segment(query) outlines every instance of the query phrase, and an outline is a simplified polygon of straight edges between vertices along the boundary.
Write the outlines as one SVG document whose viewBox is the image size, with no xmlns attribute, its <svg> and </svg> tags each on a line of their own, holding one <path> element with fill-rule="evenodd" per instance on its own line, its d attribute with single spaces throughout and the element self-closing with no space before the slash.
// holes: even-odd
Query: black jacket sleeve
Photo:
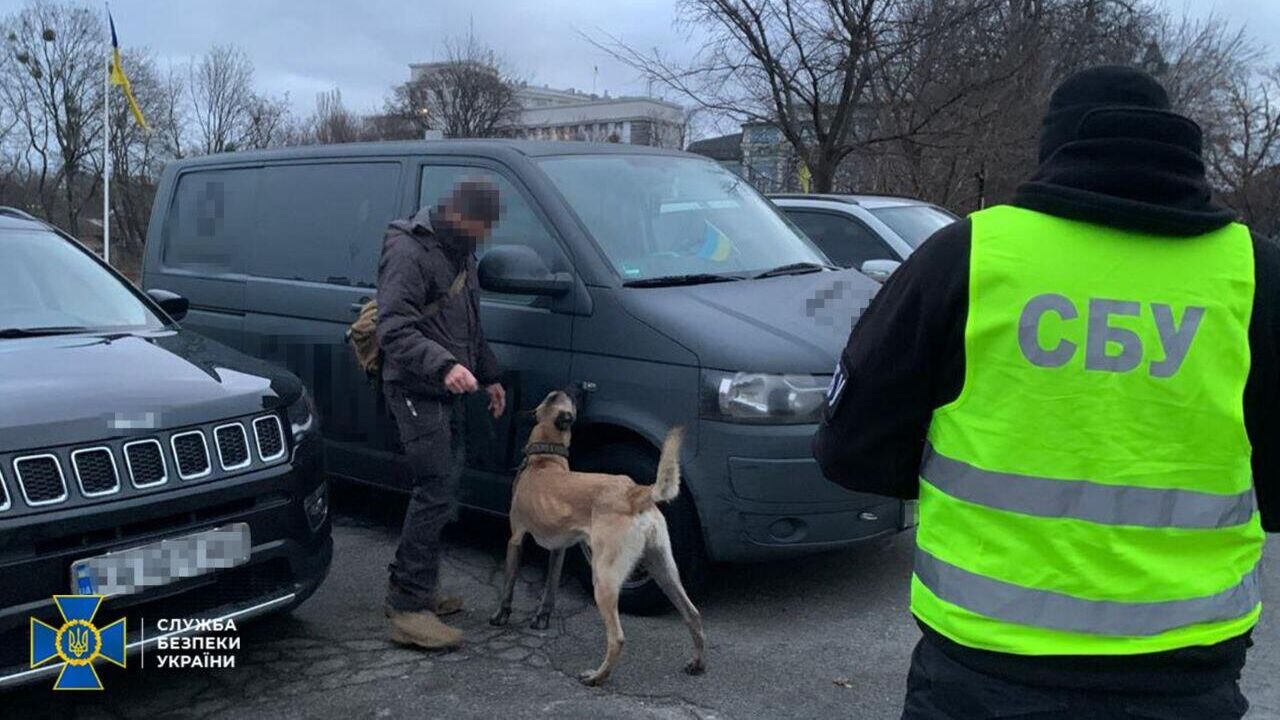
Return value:
<svg viewBox="0 0 1280 720">
<path fill-rule="evenodd" d="M 1253 450 L 1252 461 L 1255 489 L 1264 529 L 1273 533 L 1280 532 L 1280 245 L 1267 238 L 1255 235 L 1255 302 L 1250 328 L 1251 368 L 1245 392 L 1244 410 L 1246 426 Z"/>
<path fill-rule="evenodd" d="M 841 358 L 842 385 L 833 386 L 823 422 L 813 441 L 814 455 L 828 479 L 852 490 L 908 499 L 918 497 L 918 472 L 933 410 L 959 397 L 964 375 L 963 341 L 967 310 L 970 222 L 965 220 L 946 227 L 927 241 L 891 276 L 855 326 Z"/>
<path fill-rule="evenodd" d="M 447 349 L 424 334 L 420 325 L 428 298 L 440 294 L 432 289 L 415 254 L 422 252 L 414 239 L 392 228 L 385 240 L 379 264 L 377 288 L 378 317 L 377 334 L 385 365 L 390 364 L 423 380 L 437 380 L 456 359 Z"/>
</svg>

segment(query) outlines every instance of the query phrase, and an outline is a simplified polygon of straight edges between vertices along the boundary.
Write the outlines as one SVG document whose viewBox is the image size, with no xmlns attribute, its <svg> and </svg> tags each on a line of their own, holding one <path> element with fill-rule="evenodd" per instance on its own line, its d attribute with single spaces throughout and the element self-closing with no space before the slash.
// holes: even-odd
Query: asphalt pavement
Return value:
<svg viewBox="0 0 1280 720">
<path fill-rule="evenodd" d="M 444 581 L 467 598 L 468 609 L 457 622 L 468 634 L 465 648 L 445 654 L 402 649 L 387 642 L 381 608 L 387 563 L 394 551 L 403 500 L 372 491 L 340 493 L 333 569 L 317 595 L 293 613 L 242 625 L 235 668 L 210 670 L 119 669 L 103 676 L 108 689 L 101 693 L 54 693 L 46 686 L 31 687 L 0 697 L 0 717 L 166 718 L 416 718 L 898 718 L 910 652 L 919 635 L 906 610 L 913 536 L 909 533 L 852 549 L 785 562 L 715 568 L 708 587 L 694 600 L 703 613 L 708 643 L 708 673 L 693 678 L 680 671 L 690 655 L 690 640 L 677 615 L 623 618 L 626 644 L 621 664 L 603 688 L 583 688 L 576 674 L 599 663 L 604 647 L 603 629 L 588 592 L 566 571 L 558 609 L 549 630 L 527 629 L 544 577 L 545 554 L 526 551 L 511 624 L 498 630 L 487 625 L 500 579 L 505 523 L 471 515 L 450 529 Z M 1280 718 L 1280 618 L 1270 609 L 1257 632 L 1244 687 L 1254 706 L 1250 719 Z M 1264 600 L 1280 599 L 1280 543 L 1273 539 L 1264 565 Z"/>
</svg>

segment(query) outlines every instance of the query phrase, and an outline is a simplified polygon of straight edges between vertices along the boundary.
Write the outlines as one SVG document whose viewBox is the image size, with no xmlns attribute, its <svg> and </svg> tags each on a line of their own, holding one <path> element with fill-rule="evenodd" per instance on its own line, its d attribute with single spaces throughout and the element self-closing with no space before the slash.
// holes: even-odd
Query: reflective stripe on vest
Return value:
<svg viewBox="0 0 1280 720">
<path fill-rule="evenodd" d="M 1140 603 L 1086 600 L 1059 593 L 1026 588 L 975 574 L 940 560 L 921 549 L 917 549 L 914 570 L 916 577 L 940 599 L 992 618 L 1025 625 L 1064 631 L 1124 637 L 1151 636 L 1190 625 L 1237 619 L 1253 611 L 1261 600 L 1257 569 L 1245 576 L 1239 584 L 1214 595 L 1182 600 Z"/>
<path fill-rule="evenodd" d="M 990 472 L 938 453 L 931 444 L 926 444 L 921 476 L 932 485 L 953 497 L 984 506 L 1035 516 L 1080 519 L 1102 524 L 1138 526 L 1156 528 L 1220 528 L 1240 525 L 1251 520 L 1256 506 L 1253 488 L 1235 494 L 1225 495 L 1177 489 L 1163 489 L 1110 485 L 1087 481 L 1054 479 L 1002 472 Z"/>
<path fill-rule="evenodd" d="M 1253 244 L 1247 228 L 1233 224 L 1196 237 L 1165 238 L 1075 221 L 999 205 L 972 215 L 963 387 L 956 400 L 934 411 L 922 468 L 912 612 L 926 625 L 963 646 L 1026 655 L 1117 655 L 1149 653 L 1220 642 L 1249 631 L 1261 613 L 1257 567 L 1264 541 L 1251 478 L 1251 448 L 1243 419 L 1243 395 L 1250 368 L 1248 337 L 1254 290 Z"/>
</svg>

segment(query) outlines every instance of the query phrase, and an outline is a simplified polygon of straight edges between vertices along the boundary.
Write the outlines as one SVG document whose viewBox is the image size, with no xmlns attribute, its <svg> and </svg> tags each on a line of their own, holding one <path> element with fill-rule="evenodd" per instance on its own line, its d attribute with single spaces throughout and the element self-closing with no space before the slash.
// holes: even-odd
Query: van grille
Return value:
<svg viewBox="0 0 1280 720">
<path fill-rule="evenodd" d="M 140 488 L 148 487 L 161 484 L 167 481 L 167 468 L 164 459 L 162 447 L 158 440 L 148 439 L 127 444 L 124 449 L 133 485 Z"/>
<path fill-rule="evenodd" d="M 235 423 L 218 427 L 215 431 L 215 436 L 221 465 L 224 470 L 238 469 L 247 466 L 250 462 L 249 448 L 246 435 L 243 426 L 238 423 Z"/>
<path fill-rule="evenodd" d="M 72 456 L 75 471 L 82 493 L 87 497 L 110 494 L 119 490 L 119 479 L 115 463 L 110 450 L 106 447 L 75 451 Z"/>
<path fill-rule="evenodd" d="M 260 458 L 265 461 L 275 460 L 284 454 L 284 441 L 281 423 L 277 417 L 273 415 L 258 418 L 253 421 L 253 425 Z"/>
<path fill-rule="evenodd" d="M 209 473 L 211 469 L 207 446 L 202 431 L 192 431 L 172 436 L 171 440 L 180 477 L 184 479 L 190 479 L 203 476 Z"/>
<path fill-rule="evenodd" d="M 15 471 L 19 485 L 28 504 L 33 505 L 51 504 L 64 500 L 67 494 L 65 482 L 60 465 L 53 455 L 39 455 L 19 458 L 14 461 Z"/>
</svg>

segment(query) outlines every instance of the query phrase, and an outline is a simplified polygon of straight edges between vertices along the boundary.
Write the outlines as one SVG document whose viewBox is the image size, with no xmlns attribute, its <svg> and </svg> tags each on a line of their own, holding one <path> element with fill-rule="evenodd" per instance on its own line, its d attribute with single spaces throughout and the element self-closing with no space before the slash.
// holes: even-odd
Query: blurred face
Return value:
<svg viewBox="0 0 1280 720">
<path fill-rule="evenodd" d="M 443 213 L 445 219 L 456 234 L 469 239 L 473 245 L 477 245 L 487 239 L 492 227 L 487 221 L 470 219 L 465 217 L 456 211 L 447 207 Z"/>
</svg>

